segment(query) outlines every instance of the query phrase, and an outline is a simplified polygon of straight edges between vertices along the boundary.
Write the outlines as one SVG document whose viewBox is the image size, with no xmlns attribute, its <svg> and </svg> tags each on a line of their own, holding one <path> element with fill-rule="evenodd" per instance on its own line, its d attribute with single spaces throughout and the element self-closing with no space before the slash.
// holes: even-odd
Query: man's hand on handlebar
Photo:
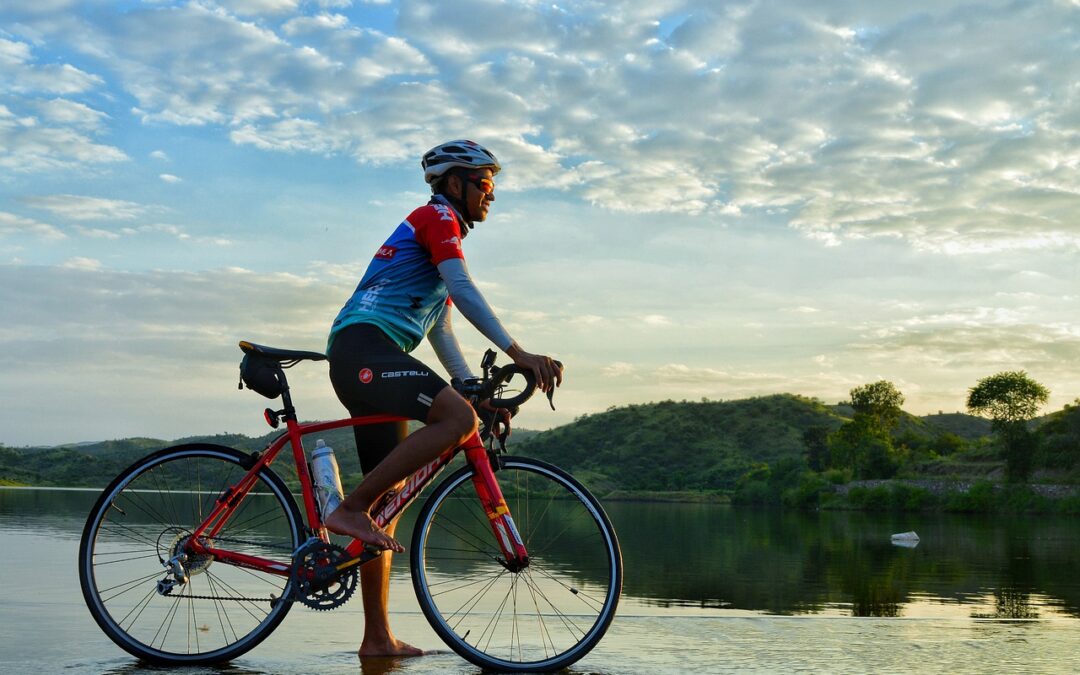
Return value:
<svg viewBox="0 0 1080 675">
<path fill-rule="evenodd" d="M 515 364 L 524 369 L 529 370 L 534 374 L 538 388 L 547 394 L 551 393 L 555 387 L 561 385 L 562 379 L 562 365 L 550 357 L 545 355 L 532 354 L 525 351 L 515 342 L 506 351 L 507 355 L 512 359 Z"/>
</svg>

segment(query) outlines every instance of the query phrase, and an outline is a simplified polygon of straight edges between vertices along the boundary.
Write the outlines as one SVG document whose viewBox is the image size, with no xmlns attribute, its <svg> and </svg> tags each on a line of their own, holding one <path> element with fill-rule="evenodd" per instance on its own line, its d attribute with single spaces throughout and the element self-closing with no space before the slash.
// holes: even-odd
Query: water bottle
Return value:
<svg viewBox="0 0 1080 675">
<path fill-rule="evenodd" d="M 324 519 L 343 502 L 343 493 L 339 475 L 339 469 L 333 449 L 325 444 L 324 439 L 318 439 L 312 457 L 312 463 L 313 481 L 316 487 L 316 495 L 322 517 Z"/>
</svg>

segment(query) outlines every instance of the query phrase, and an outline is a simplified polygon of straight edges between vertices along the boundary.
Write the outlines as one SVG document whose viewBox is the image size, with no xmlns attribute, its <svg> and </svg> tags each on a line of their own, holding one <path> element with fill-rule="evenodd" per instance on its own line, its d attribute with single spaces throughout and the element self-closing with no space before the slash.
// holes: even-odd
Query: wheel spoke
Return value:
<svg viewBox="0 0 1080 675">
<path fill-rule="evenodd" d="M 80 578 L 88 606 L 110 638 L 126 650 L 150 662 L 183 665 L 210 664 L 228 660 L 252 648 L 279 624 L 292 605 L 288 602 L 268 603 L 270 597 L 281 597 L 290 584 L 285 577 L 229 564 L 209 554 L 197 554 L 184 545 L 229 485 L 236 485 L 247 472 L 242 465 L 246 455 L 221 448 L 179 447 L 158 452 L 133 465 L 97 503 L 88 523 L 80 550 Z M 242 496 L 222 534 L 208 539 L 212 548 L 287 563 L 301 541 L 302 522 L 292 497 L 282 481 L 264 468 L 250 490 Z M 179 560 L 185 569 L 182 577 L 162 561 Z"/>
<path fill-rule="evenodd" d="M 599 505 L 576 481 L 557 469 L 536 460 L 507 457 L 496 474 L 522 534 L 531 562 L 521 570 L 512 572 L 495 543 L 490 524 L 477 509 L 478 501 L 472 487 L 471 469 L 462 469 L 437 488 L 419 516 L 412 552 L 413 573 L 421 606 L 441 637 L 461 655 L 485 669 L 519 671 L 560 669 L 581 657 L 603 635 L 614 615 L 621 586 L 621 564 L 615 536 Z"/>
</svg>

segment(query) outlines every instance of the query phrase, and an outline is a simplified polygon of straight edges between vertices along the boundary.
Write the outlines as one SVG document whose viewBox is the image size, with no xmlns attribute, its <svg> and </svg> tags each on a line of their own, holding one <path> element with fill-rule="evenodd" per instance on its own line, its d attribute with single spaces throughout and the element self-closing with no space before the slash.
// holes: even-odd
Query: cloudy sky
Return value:
<svg viewBox="0 0 1080 675">
<path fill-rule="evenodd" d="M 896 382 L 914 413 L 959 410 L 976 380 L 1003 370 L 1024 369 L 1052 390 L 1051 411 L 1080 396 L 1080 4 L 1074 0 L 948 2 L 628 0 L 624 2 L 500 0 L 195 0 L 4 0 L 0 12 L 0 440 L 9 445 L 60 443 L 141 435 L 163 438 L 227 431 L 261 433 L 261 397 L 236 390 L 240 338 L 289 348 L 322 350 L 329 323 L 387 233 L 426 196 L 417 158 L 436 142 L 465 136 L 488 145 L 503 161 L 493 213 L 465 243 L 470 268 L 509 329 L 527 349 L 555 354 L 569 365 L 555 414 L 539 403 L 522 414 L 522 425 L 543 429 L 614 405 L 669 399 L 727 399 L 787 391 L 838 402 L 855 386 L 883 378 Z M 308 419 L 340 416 L 323 365 L 292 370 L 300 411 Z M 473 362 L 487 345 L 460 319 L 457 332 Z"/>
</svg>

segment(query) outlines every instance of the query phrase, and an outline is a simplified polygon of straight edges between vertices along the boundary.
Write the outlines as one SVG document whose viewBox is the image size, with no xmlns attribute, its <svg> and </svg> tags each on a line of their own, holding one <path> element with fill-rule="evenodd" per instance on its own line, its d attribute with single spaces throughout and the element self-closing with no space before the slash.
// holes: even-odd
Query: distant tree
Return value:
<svg viewBox="0 0 1080 675">
<path fill-rule="evenodd" d="M 963 450 L 966 445 L 964 439 L 955 433 L 949 432 L 944 432 L 935 438 L 932 443 L 932 448 L 939 456 L 947 456 L 955 454 Z"/>
<path fill-rule="evenodd" d="M 1037 446 L 1036 438 L 1028 429 L 1028 423 L 1049 398 L 1049 390 L 1022 371 L 1007 371 L 980 380 L 969 392 L 967 407 L 974 414 L 989 417 L 1004 446 L 1007 478 L 1011 481 L 1024 481 L 1029 477 L 1033 467 L 1034 453 Z"/>
<path fill-rule="evenodd" d="M 844 424 L 828 438 L 833 468 L 852 468 L 855 476 L 862 479 L 892 478 L 898 469 L 897 452 L 890 435 L 871 415 L 857 413 L 854 419 Z"/>
<path fill-rule="evenodd" d="M 888 478 L 894 476 L 898 468 L 900 453 L 894 444 L 891 434 L 899 419 L 904 398 L 903 394 L 889 380 L 876 381 L 850 390 L 851 405 L 854 411 L 853 419 L 843 425 L 829 437 L 830 456 L 833 468 L 852 469 L 858 478 Z"/>
<path fill-rule="evenodd" d="M 905 398 L 892 382 L 881 380 L 876 382 L 857 387 L 850 391 L 851 404 L 856 414 L 868 415 L 874 418 L 886 429 L 891 429 L 899 419 Z"/>
<path fill-rule="evenodd" d="M 1040 407 L 1048 400 L 1049 392 L 1044 386 L 1032 379 L 1023 371 L 1012 371 L 999 373 L 981 380 L 969 390 L 967 406 L 972 413 L 990 418 L 996 427 L 1021 422 L 1025 423 L 1034 417 Z"/>
</svg>

